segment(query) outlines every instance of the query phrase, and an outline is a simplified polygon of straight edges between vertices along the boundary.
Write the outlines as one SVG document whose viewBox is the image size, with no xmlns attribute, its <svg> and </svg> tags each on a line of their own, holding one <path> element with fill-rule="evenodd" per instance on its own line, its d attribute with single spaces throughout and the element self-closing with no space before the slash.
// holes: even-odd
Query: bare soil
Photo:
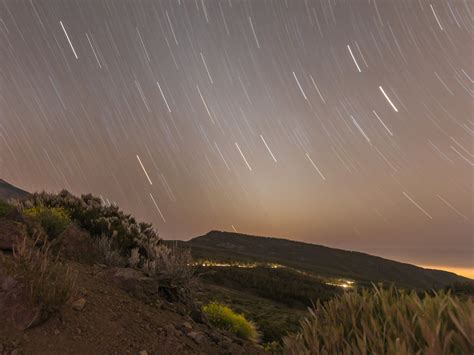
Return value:
<svg viewBox="0 0 474 355">
<path fill-rule="evenodd" d="M 69 265 L 71 271 L 77 274 L 77 292 L 73 299 L 58 313 L 54 314 L 44 323 L 23 331 L 15 329 L 9 319 L 0 319 L 0 354 L 140 354 L 197 354 L 261 354 L 266 353 L 259 346 L 239 339 L 230 334 L 193 321 L 188 315 L 178 312 L 173 305 L 159 299 L 144 301 L 136 298 L 111 282 L 106 268 L 102 265 L 88 265 L 70 261 Z M 72 305 L 80 298 L 85 299 L 86 303 L 82 310 L 78 310 Z"/>
</svg>

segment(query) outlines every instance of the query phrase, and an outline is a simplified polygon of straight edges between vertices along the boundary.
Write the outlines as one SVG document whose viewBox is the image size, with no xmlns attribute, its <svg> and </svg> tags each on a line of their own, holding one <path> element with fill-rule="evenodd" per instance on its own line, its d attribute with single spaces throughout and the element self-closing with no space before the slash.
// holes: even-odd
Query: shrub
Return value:
<svg viewBox="0 0 474 355">
<path fill-rule="evenodd" d="M 114 246 L 119 250 L 121 255 L 128 257 L 132 248 L 140 247 L 140 244 L 149 240 L 156 240 L 161 242 L 161 240 L 151 224 L 143 223 L 139 223 L 132 217 L 120 211 L 117 206 L 103 203 L 101 199 L 90 194 L 83 195 L 79 198 L 71 194 L 68 191 L 64 190 L 57 194 L 52 194 L 44 192 L 31 195 L 25 200 L 18 202 L 20 209 L 26 210 L 40 206 L 44 206 L 50 208 L 62 208 L 67 212 L 71 219 L 97 239 L 103 236 L 113 239 Z"/>
<path fill-rule="evenodd" d="M 161 244 L 156 244 L 152 246 L 148 245 L 144 247 L 146 251 L 140 262 L 142 270 L 150 276 L 159 276 L 162 278 L 166 278 L 171 279 L 180 284 L 187 284 L 193 275 L 192 259 L 189 249 L 174 248 Z M 136 258 L 138 253 L 131 256 Z"/>
<path fill-rule="evenodd" d="M 474 329 L 473 300 L 462 301 L 448 293 L 442 292 L 431 294 L 426 293 L 421 297 L 414 292 L 406 292 L 395 289 L 392 285 L 389 289 L 364 290 L 360 293 L 353 292 L 345 293 L 323 304 L 318 301 L 306 319 L 301 322 L 300 333 L 284 338 L 285 354 L 409 354 L 472 354 L 474 343 Z"/>
<path fill-rule="evenodd" d="M 2 257 L 1 261 L 9 275 L 25 284 L 29 292 L 30 302 L 48 313 L 56 311 L 73 296 L 75 288 L 75 279 L 71 274 L 68 269 L 61 264 L 57 258 L 52 256 L 46 242 L 39 248 L 35 247 L 35 243 L 25 237 L 23 241 L 15 245 L 12 258 Z"/>
<path fill-rule="evenodd" d="M 82 228 L 86 230 L 96 241 L 98 248 L 103 254 L 107 264 L 115 266 L 125 266 L 128 262 L 129 266 L 141 269 L 147 274 L 159 280 L 160 288 L 167 290 L 170 299 L 177 299 L 182 300 L 190 298 L 189 282 L 193 273 L 192 262 L 189 251 L 183 251 L 166 247 L 151 224 L 139 223 L 132 217 L 119 210 L 117 206 L 103 203 L 102 199 L 89 195 L 83 195 L 79 198 L 64 190 L 57 194 L 52 194 L 44 192 L 31 195 L 26 199 L 17 203 L 18 208 L 31 215 L 42 215 L 43 210 L 52 211 L 65 211 L 70 218 Z"/>
<path fill-rule="evenodd" d="M 37 219 L 48 236 L 49 239 L 53 239 L 57 237 L 67 228 L 71 221 L 67 212 L 64 208 L 58 207 L 47 207 L 38 205 L 33 207 L 23 210 L 23 213 L 27 216 Z"/>
<path fill-rule="evenodd" d="M 0 217 L 3 217 L 7 215 L 13 208 L 13 206 L 12 206 L 6 202 L 0 199 Z"/>
<path fill-rule="evenodd" d="M 133 248 L 128 259 L 128 265 L 143 271 L 147 275 L 158 281 L 160 292 L 165 298 L 172 302 L 178 301 L 186 305 L 190 305 L 194 303 L 192 295 L 192 284 L 194 269 L 189 249 L 171 248 L 161 243 L 149 242 L 141 244 L 140 248 Z"/>
<path fill-rule="evenodd" d="M 246 319 L 244 315 L 236 313 L 231 309 L 225 305 L 213 302 L 203 307 L 203 312 L 208 316 L 210 323 L 218 328 L 227 330 L 235 334 L 239 337 L 250 341 L 257 342 L 259 338 L 259 334 L 254 323 Z"/>
<path fill-rule="evenodd" d="M 125 257 L 121 256 L 119 251 L 113 244 L 113 239 L 107 237 L 105 236 L 96 239 L 96 245 L 98 249 L 103 256 L 106 264 L 112 266 L 125 266 L 126 262 Z"/>
</svg>

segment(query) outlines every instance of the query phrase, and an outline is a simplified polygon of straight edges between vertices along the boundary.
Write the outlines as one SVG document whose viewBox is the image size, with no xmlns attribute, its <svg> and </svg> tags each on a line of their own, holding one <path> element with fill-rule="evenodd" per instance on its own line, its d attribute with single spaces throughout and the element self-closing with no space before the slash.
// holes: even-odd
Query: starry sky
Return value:
<svg viewBox="0 0 474 355">
<path fill-rule="evenodd" d="M 121 0 L 1 0 L 0 5 L 0 177 L 29 191 L 67 189 L 76 194 L 91 192 L 144 220 L 154 224 L 164 239 L 188 239 L 214 229 L 289 238 L 375 254 L 421 265 L 474 270 L 472 229 L 473 225 L 473 56 L 472 2 L 459 0 L 434 1 L 368 0 L 288 0 L 284 1 L 190 0 L 157 1 Z"/>
</svg>

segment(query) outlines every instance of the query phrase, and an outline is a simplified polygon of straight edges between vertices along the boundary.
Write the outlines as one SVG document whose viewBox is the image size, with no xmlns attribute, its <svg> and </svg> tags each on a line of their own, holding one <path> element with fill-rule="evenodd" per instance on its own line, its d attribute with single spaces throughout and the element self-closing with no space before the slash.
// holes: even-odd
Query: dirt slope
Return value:
<svg viewBox="0 0 474 355">
<path fill-rule="evenodd" d="M 262 348 L 252 343 L 244 341 L 227 332 L 221 331 L 209 326 L 199 313 L 197 308 L 192 308 L 199 314 L 192 313 L 185 305 L 178 302 L 172 303 L 155 293 L 151 296 L 141 288 L 137 290 L 129 286 L 142 279 L 127 279 L 124 283 L 117 282 L 116 275 L 120 272 L 133 275 L 136 270 L 127 268 L 113 268 L 103 264 L 93 256 L 91 237 L 86 232 L 73 225 L 64 232 L 62 247 L 63 260 L 76 277 L 76 291 L 70 302 L 63 306 L 60 312 L 53 315 L 43 323 L 25 330 L 19 330 L 14 327 L 9 311 L 25 304 L 21 297 L 7 296 L 14 286 L 9 280 L 4 268 L 7 263 L 0 263 L 0 354 L 181 354 L 264 354 Z M 18 238 L 11 237 L 23 234 L 23 224 L 0 217 L 0 241 L 4 242 L 0 250 L 0 258 L 11 259 L 11 243 Z"/>
<path fill-rule="evenodd" d="M 82 310 L 75 310 L 72 304 L 66 305 L 63 310 L 41 325 L 22 331 L 14 329 L 9 322 L 0 321 L 0 349 L 8 354 L 15 349 L 20 354 L 137 354 L 141 351 L 145 351 L 149 354 L 256 354 L 265 353 L 260 348 L 202 324 L 195 323 L 189 316 L 183 315 L 155 304 L 146 304 L 120 289 L 110 282 L 108 271 L 100 266 L 88 266 L 71 262 L 71 270 L 78 273 L 77 285 L 78 293 L 75 299 L 84 298 L 87 302 Z"/>
</svg>

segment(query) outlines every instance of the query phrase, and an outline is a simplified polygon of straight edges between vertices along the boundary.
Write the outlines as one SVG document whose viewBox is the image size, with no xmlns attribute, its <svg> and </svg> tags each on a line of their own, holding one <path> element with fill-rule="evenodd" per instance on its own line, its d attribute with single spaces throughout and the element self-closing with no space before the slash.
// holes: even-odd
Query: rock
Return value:
<svg viewBox="0 0 474 355">
<path fill-rule="evenodd" d="M 193 328 L 191 324 L 188 322 L 183 322 L 182 325 L 185 329 L 189 329 L 189 330 Z"/>
<path fill-rule="evenodd" d="M 54 332 L 55 335 L 59 335 L 60 333 L 61 332 L 57 329 L 55 329 Z"/>
<path fill-rule="evenodd" d="M 192 339 L 195 343 L 199 345 L 200 344 L 206 339 L 206 335 L 202 332 L 198 331 L 192 331 L 187 334 L 188 337 Z"/>
<path fill-rule="evenodd" d="M 16 349 L 15 349 L 11 351 L 10 355 L 19 355 L 19 351 Z"/>
<path fill-rule="evenodd" d="M 145 350 L 143 350 L 139 352 L 138 355 L 148 355 L 148 352 Z"/>
<path fill-rule="evenodd" d="M 86 300 L 83 298 L 79 298 L 79 299 L 73 302 L 72 305 L 73 309 L 75 309 L 77 311 L 82 311 L 86 304 Z"/>
</svg>

